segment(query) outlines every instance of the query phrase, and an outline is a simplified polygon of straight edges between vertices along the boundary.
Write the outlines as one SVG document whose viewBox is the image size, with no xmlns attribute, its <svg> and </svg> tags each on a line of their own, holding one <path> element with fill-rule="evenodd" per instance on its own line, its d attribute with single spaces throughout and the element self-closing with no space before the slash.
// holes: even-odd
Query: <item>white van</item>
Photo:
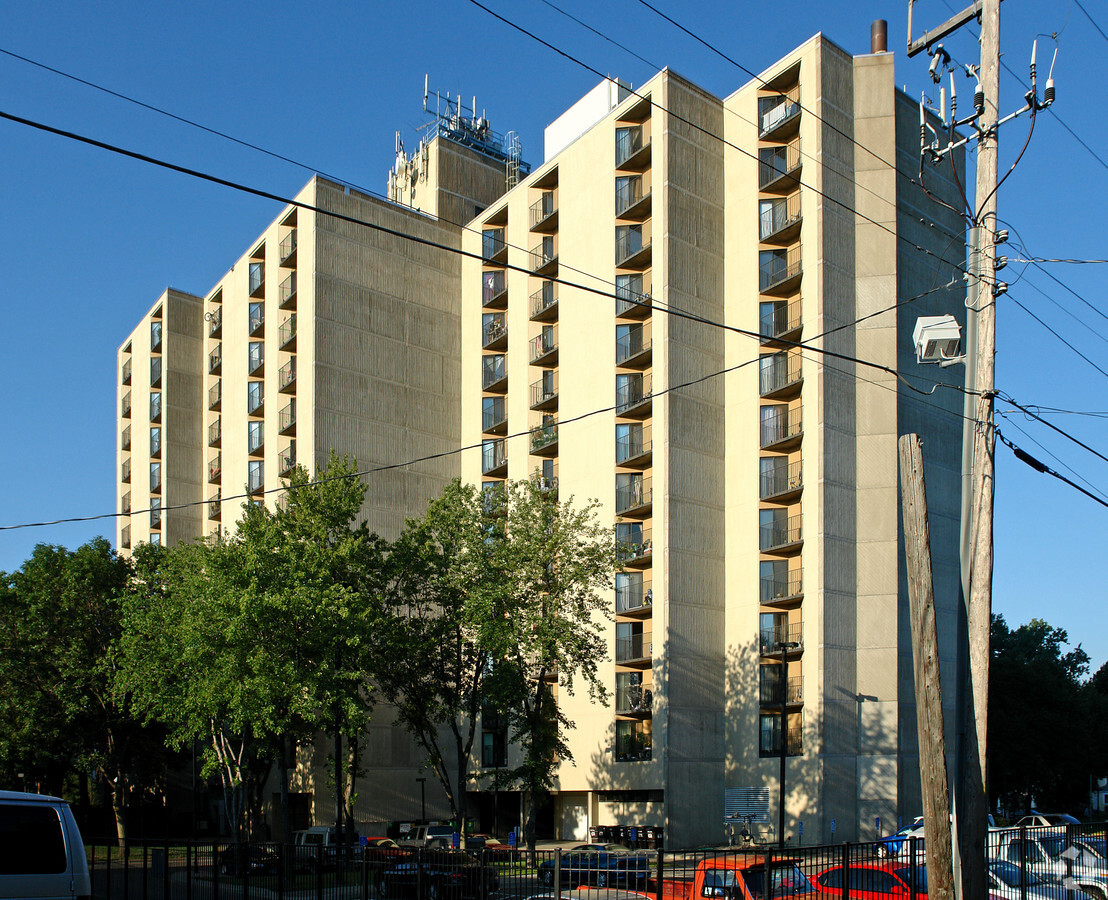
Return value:
<svg viewBox="0 0 1108 900">
<path fill-rule="evenodd" d="M 7 900 L 86 900 L 91 897 L 91 887 L 84 845 L 68 802 L 56 797 L 0 790 L 0 898 Z"/>
</svg>

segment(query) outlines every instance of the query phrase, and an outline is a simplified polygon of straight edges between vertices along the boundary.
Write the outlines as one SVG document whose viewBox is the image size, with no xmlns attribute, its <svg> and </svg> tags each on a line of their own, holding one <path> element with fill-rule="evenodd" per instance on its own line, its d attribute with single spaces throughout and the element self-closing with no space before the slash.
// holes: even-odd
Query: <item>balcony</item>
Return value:
<svg viewBox="0 0 1108 900">
<path fill-rule="evenodd" d="M 557 372 L 545 372 L 542 378 L 530 385 L 530 409 L 535 410 L 548 410 L 557 409 L 558 403 L 558 381 Z"/>
<path fill-rule="evenodd" d="M 161 493 L 162 481 L 160 464 L 152 464 L 150 469 L 149 478 L 149 485 L 150 493 L 156 495 Z"/>
<path fill-rule="evenodd" d="M 760 430 L 760 449 L 786 450 L 799 445 L 803 433 L 802 420 L 802 411 L 800 407 L 791 408 L 781 407 L 763 407 L 763 411 L 772 410 L 768 413 L 763 412 Z"/>
<path fill-rule="evenodd" d="M 504 439 L 492 441 L 484 441 L 482 449 L 482 474 L 491 477 L 503 477 L 507 475 L 507 456 Z"/>
<path fill-rule="evenodd" d="M 803 487 L 802 464 L 799 460 L 790 464 L 785 457 L 769 458 L 781 462 L 768 467 L 764 458 L 759 483 L 759 499 L 764 500 L 771 500 L 780 501 L 791 499 L 800 493 Z"/>
<path fill-rule="evenodd" d="M 121 417 L 126 419 L 131 417 L 132 406 L 131 397 L 131 391 L 127 391 L 121 399 Z"/>
<path fill-rule="evenodd" d="M 497 314 L 487 314 L 483 317 L 482 334 L 482 350 L 507 350 L 507 335 L 508 331 L 505 314 L 499 313 Z"/>
<path fill-rule="evenodd" d="M 492 393 L 506 394 L 508 386 L 508 379 L 506 365 L 506 357 L 502 354 L 482 355 L 482 390 Z"/>
<path fill-rule="evenodd" d="M 208 518 L 213 521 L 221 521 L 221 492 L 218 491 L 208 499 Z"/>
<path fill-rule="evenodd" d="M 619 429 L 628 426 L 617 426 L 616 445 L 616 465 L 638 468 L 646 468 L 651 464 L 652 456 L 651 427 L 647 426 L 634 426 L 625 433 L 619 433 Z"/>
<path fill-rule="evenodd" d="M 625 567 L 645 568 L 652 563 L 652 544 L 651 529 L 636 522 L 630 523 L 617 523 L 616 528 L 616 548 L 620 564 Z"/>
<path fill-rule="evenodd" d="M 764 656 L 774 656 L 780 658 L 783 644 L 786 648 L 786 658 L 791 659 L 800 656 L 803 650 L 802 623 L 797 622 L 790 624 L 785 624 L 759 629 L 759 653 Z"/>
<path fill-rule="evenodd" d="M 615 230 L 615 264 L 617 268 L 642 269 L 649 267 L 651 259 L 651 239 L 649 227 L 644 225 L 616 225 Z"/>
<path fill-rule="evenodd" d="M 162 358 L 159 356 L 150 358 L 150 387 L 161 387 L 162 377 Z"/>
<path fill-rule="evenodd" d="M 120 449 L 124 451 L 130 450 L 131 446 L 131 425 L 127 425 L 121 432 Z"/>
<path fill-rule="evenodd" d="M 149 441 L 150 458 L 155 459 L 160 459 L 162 446 L 161 443 L 161 428 L 153 428 L 150 430 Z"/>
<path fill-rule="evenodd" d="M 650 366 L 652 357 L 651 335 L 647 327 L 641 324 L 635 325 L 617 325 L 616 332 L 616 365 L 627 368 L 645 368 Z"/>
<path fill-rule="evenodd" d="M 161 423 L 162 414 L 161 393 L 155 393 L 150 395 L 150 401 L 149 405 L 150 419 L 150 423 Z"/>
<path fill-rule="evenodd" d="M 530 206 L 530 230 L 534 232 L 542 232 L 549 233 L 557 230 L 558 222 L 558 209 L 554 191 L 544 191 L 539 200 Z"/>
<path fill-rule="evenodd" d="M 120 544 L 123 549 L 129 549 L 131 546 L 131 538 L 130 534 L 131 530 L 129 525 L 122 526 Z"/>
<path fill-rule="evenodd" d="M 297 238 L 297 231 L 293 228 L 285 237 L 281 239 L 279 246 L 279 265 L 285 267 L 292 267 L 296 265 Z"/>
<path fill-rule="evenodd" d="M 263 416 L 264 412 L 264 383 L 259 380 L 254 382 L 248 382 L 247 393 L 247 411 L 248 415 L 259 417 Z"/>
<path fill-rule="evenodd" d="M 251 303 L 249 309 L 248 332 L 251 337 L 263 337 L 265 318 L 263 305 L 259 303 Z"/>
<path fill-rule="evenodd" d="M 221 375 L 222 351 L 222 344 L 220 343 L 209 353 L 209 374 L 214 375 Z"/>
<path fill-rule="evenodd" d="M 260 461 L 250 463 L 248 470 L 247 489 L 249 494 L 263 493 L 265 488 L 264 468 Z"/>
<path fill-rule="evenodd" d="M 786 250 L 777 250 L 761 251 L 759 255 L 759 266 L 760 292 L 764 294 L 775 294 L 784 295 L 792 292 L 799 285 L 802 273 L 801 256 L 801 248 L 797 246 Z"/>
<path fill-rule="evenodd" d="M 645 668 L 650 666 L 652 659 L 652 632 L 644 632 L 616 637 L 615 654 L 615 661 L 619 666 Z"/>
<path fill-rule="evenodd" d="M 558 312 L 557 308 L 558 298 L 557 287 L 553 281 L 543 281 L 540 289 L 530 295 L 530 317 L 532 321 L 550 322 L 557 319 Z"/>
<path fill-rule="evenodd" d="M 620 583 L 617 577 L 615 600 L 615 613 L 620 616 L 641 618 L 645 618 L 651 615 L 653 600 L 652 585 L 651 579 L 636 578 L 630 581 Z"/>
<path fill-rule="evenodd" d="M 783 699 L 786 706 L 795 706 L 803 704 L 803 676 L 792 676 L 787 679 L 787 685 L 783 690 L 781 677 L 775 677 L 763 678 L 760 684 L 759 697 L 760 705 L 764 707 L 781 707 Z M 779 668 L 779 666 L 761 666 L 762 671 Z"/>
<path fill-rule="evenodd" d="M 770 716 L 772 728 L 761 732 L 759 747 L 760 757 L 778 759 L 781 754 L 780 721 L 779 715 Z M 789 721 L 787 728 L 787 734 L 785 750 L 788 757 L 798 757 L 803 755 L 803 739 L 801 723 Z M 791 719 L 800 717 L 800 713 L 794 713 L 786 718 Z"/>
<path fill-rule="evenodd" d="M 798 395 L 802 381 L 802 357 L 798 351 L 784 351 L 775 354 L 762 356 L 759 361 L 759 384 L 760 396 L 766 399 L 783 398 Z"/>
<path fill-rule="evenodd" d="M 536 491 L 542 494 L 557 494 L 559 481 L 556 474 L 545 474 L 535 473 L 530 479 Z"/>
<path fill-rule="evenodd" d="M 530 453 L 537 456 L 546 457 L 556 456 L 558 452 L 558 429 L 556 421 L 530 429 Z"/>
<path fill-rule="evenodd" d="M 131 462 L 129 458 L 121 463 L 121 482 L 127 484 L 131 483 Z"/>
<path fill-rule="evenodd" d="M 264 263 L 256 261 L 249 264 L 248 283 L 248 292 L 251 297 L 262 297 L 264 293 L 265 274 Z"/>
<path fill-rule="evenodd" d="M 132 374 L 132 361 L 129 357 L 124 363 L 122 367 L 121 378 L 121 383 L 128 386 L 131 382 Z"/>
<path fill-rule="evenodd" d="M 152 353 L 160 352 L 162 348 L 162 337 L 163 329 L 161 320 L 155 320 L 151 322 L 150 331 L 150 349 Z"/>
<path fill-rule="evenodd" d="M 484 307 L 505 310 L 508 304 L 508 295 L 506 273 L 502 270 L 495 270 L 482 273 L 482 302 Z"/>
<path fill-rule="evenodd" d="M 120 509 L 121 513 L 129 515 L 131 512 L 132 507 L 131 498 L 131 492 L 127 491 L 121 498 Z"/>
<path fill-rule="evenodd" d="M 208 409 L 211 411 L 217 411 L 221 409 L 221 381 L 216 381 L 209 390 L 208 395 Z"/>
<path fill-rule="evenodd" d="M 760 602 L 764 605 L 774 605 L 795 602 L 803 598 L 802 574 L 800 570 L 795 570 L 783 576 L 773 575 L 760 575 Z"/>
<path fill-rule="evenodd" d="M 218 339 L 221 335 L 222 317 L 222 306 L 218 306 L 204 316 L 209 320 L 209 337 Z"/>
<path fill-rule="evenodd" d="M 278 430 L 281 435 L 295 434 L 296 418 L 296 401 L 294 397 L 279 413 Z"/>
<path fill-rule="evenodd" d="M 150 520 L 150 530 L 160 530 L 162 526 L 162 511 L 160 506 L 153 506 L 153 504 L 149 512 Z M 154 539 L 155 535 L 151 535 L 151 543 L 155 543 Z"/>
<path fill-rule="evenodd" d="M 297 465 L 296 458 L 295 444 L 293 443 L 284 451 L 279 454 L 278 463 L 278 471 L 279 477 L 289 477 Z"/>
<path fill-rule="evenodd" d="M 493 434 L 505 434 L 507 430 L 507 405 L 504 397 L 485 397 L 482 403 L 482 432 Z"/>
<path fill-rule="evenodd" d="M 615 218 L 630 219 L 641 221 L 648 217 L 651 213 L 651 195 L 649 181 L 645 180 L 643 175 L 617 177 L 615 192 Z"/>
<path fill-rule="evenodd" d="M 651 735 L 640 731 L 632 734 L 618 734 L 613 748 L 613 754 L 616 762 L 625 762 L 648 761 L 652 759 L 652 742 Z"/>
<path fill-rule="evenodd" d="M 641 319 L 651 316 L 651 299 L 649 295 L 649 286 L 645 283 L 643 274 L 622 274 L 616 276 L 616 306 L 615 313 L 617 317 L 637 319 Z"/>
<path fill-rule="evenodd" d="M 802 163 L 799 137 L 786 145 L 760 148 L 758 152 L 759 158 L 759 190 L 768 193 L 789 193 L 798 185 Z"/>
<path fill-rule="evenodd" d="M 253 457 L 260 457 L 264 455 L 264 430 L 262 422 L 250 422 L 248 428 L 247 450 L 249 455 Z"/>
<path fill-rule="evenodd" d="M 541 243 L 530 250 L 530 267 L 534 275 L 556 275 L 558 266 L 558 256 L 555 237 L 549 236 L 543 238 Z"/>
<path fill-rule="evenodd" d="M 296 357 L 292 357 L 279 369 L 278 376 L 279 391 L 282 393 L 295 393 L 296 379 Z"/>
<path fill-rule="evenodd" d="M 208 479 L 209 483 L 218 483 L 221 478 L 221 454 L 217 454 L 209 461 L 208 468 Z"/>
<path fill-rule="evenodd" d="M 617 127 L 615 131 L 615 165 L 616 169 L 643 170 L 650 164 L 651 152 L 651 137 L 647 125 L 638 125 Z"/>
<path fill-rule="evenodd" d="M 775 516 L 772 521 L 762 521 L 759 526 L 759 548 L 762 552 L 779 554 L 798 551 L 803 543 L 802 530 L 802 516 L 798 514 L 793 516 Z"/>
<path fill-rule="evenodd" d="M 615 409 L 616 415 L 624 417 L 645 418 L 651 414 L 652 380 L 650 374 L 636 374 L 634 375 L 617 375 Z"/>
<path fill-rule="evenodd" d="M 264 343 L 260 342 L 250 342 L 248 353 L 247 367 L 248 375 L 255 377 L 261 377 L 264 373 Z"/>
<path fill-rule="evenodd" d="M 292 310 L 296 309 L 297 286 L 297 272 L 292 272 L 279 284 L 279 307 L 284 310 Z"/>
<path fill-rule="evenodd" d="M 650 515 L 652 511 L 652 479 L 638 475 L 628 476 L 617 475 L 615 507 L 617 515 L 640 518 L 644 518 Z"/>
<path fill-rule="evenodd" d="M 761 304 L 760 333 L 765 343 L 777 340 L 795 341 L 799 339 L 802 326 L 802 314 L 800 298 L 789 302 L 780 301 Z"/>
<path fill-rule="evenodd" d="M 544 326 L 540 334 L 530 340 L 529 344 L 530 348 L 529 359 L 531 365 L 546 367 L 551 367 L 556 365 L 558 361 L 558 349 L 557 332 L 553 326 Z"/>
<path fill-rule="evenodd" d="M 292 352 L 296 350 L 297 321 L 295 312 L 284 320 L 279 327 L 279 350 Z"/>
<path fill-rule="evenodd" d="M 800 192 L 796 191 L 786 197 L 759 201 L 759 238 L 762 242 L 771 243 L 786 244 L 796 240 L 799 235 L 802 217 Z"/>
<path fill-rule="evenodd" d="M 217 417 L 214 421 L 209 424 L 208 431 L 208 445 L 211 447 L 221 447 L 221 417 Z"/>
<path fill-rule="evenodd" d="M 616 707 L 615 711 L 617 715 L 641 718 L 647 718 L 652 716 L 653 695 L 650 687 L 639 684 L 632 684 L 623 689 L 617 686 L 616 695 Z"/>
<path fill-rule="evenodd" d="M 507 260 L 507 247 L 504 228 L 482 230 L 482 259 L 487 264 L 504 264 Z"/>
<path fill-rule="evenodd" d="M 800 105 L 792 98 L 777 96 L 775 97 L 762 97 L 758 99 L 759 115 L 759 140 L 782 141 L 796 133 L 799 127 Z"/>
</svg>

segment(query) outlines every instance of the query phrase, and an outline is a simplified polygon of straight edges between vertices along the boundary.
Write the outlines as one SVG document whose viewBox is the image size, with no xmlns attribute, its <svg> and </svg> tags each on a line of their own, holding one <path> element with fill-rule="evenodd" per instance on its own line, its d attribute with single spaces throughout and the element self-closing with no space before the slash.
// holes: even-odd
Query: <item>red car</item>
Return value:
<svg viewBox="0 0 1108 900">
<path fill-rule="evenodd" d="M 846 874 L 847 897 L 851 900 L 890 900 L 895 897 L 927 900 L 926 866 L 920 865 L 914 866 L 915 891 L 912 890 L 913 868 L 908 862 L 883 862 L 879 863 L 858 863 L 847 866 L 833 866 L 822 871 L 812 880 L 817 892 L 842 898 L 844 883 L 844 870 Z"/>
</svg>

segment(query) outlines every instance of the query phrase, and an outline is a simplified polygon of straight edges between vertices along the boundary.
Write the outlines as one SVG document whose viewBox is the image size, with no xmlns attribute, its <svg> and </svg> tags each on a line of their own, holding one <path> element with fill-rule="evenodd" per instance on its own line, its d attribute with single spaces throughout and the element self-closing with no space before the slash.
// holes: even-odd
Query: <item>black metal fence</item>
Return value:
<svg viewBox="0 0 1108 900">
<path fill-rule="evenodd" d="M 639 850 L 607 851 L 602 843 L 584 846 L 567 843 L 563 849 L 536 851 L 503 847 L 474 850 L 302 846 L 272 843 L 161 842 L 87 845 L 93 896 L 97 900 L 232 900 L 267 898 L 378 900 L 507 900 L 580 896 L 576 889 L 585 887 L 593 900 L 629 900 L 629 890 L 654 900 L 745 900 L 778 900 L 802 897 L 853 900 L 927 900 L 926 848 L 921 836 L 893 836 L 870 842 L 780 848 L 764 844 L 744 829 L 727 836 L 734 846 L 674 852 L 646 846 L 660 837 L 644 828 Z M 1104 827 L 1071 826 L 989 831 L 988 843 L 989 895 L 996 900 L 1108 900 L 1108 851 Z"/>
</svg>

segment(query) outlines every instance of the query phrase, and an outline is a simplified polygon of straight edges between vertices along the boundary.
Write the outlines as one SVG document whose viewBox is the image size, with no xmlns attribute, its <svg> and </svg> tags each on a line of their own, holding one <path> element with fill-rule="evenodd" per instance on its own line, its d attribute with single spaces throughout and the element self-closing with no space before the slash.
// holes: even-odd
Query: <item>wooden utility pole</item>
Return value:
<svg viewBox="0 0 1108 900">
<path fill-rule="evenodd" d="M 902 512 L 910 606 L 921 782 L 926 840 L 928 895 L 936 900 L 954 900 L 955 888 L 939 658 L 921 441 L 917 434 L 905 434 L 898 439 L 901 480 Z"/>
</svg>

